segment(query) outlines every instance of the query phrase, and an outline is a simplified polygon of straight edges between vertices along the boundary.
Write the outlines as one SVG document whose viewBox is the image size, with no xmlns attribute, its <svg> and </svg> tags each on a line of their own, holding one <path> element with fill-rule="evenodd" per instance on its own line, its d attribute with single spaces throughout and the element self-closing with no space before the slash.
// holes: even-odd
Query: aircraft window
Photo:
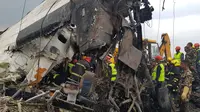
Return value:
<svg viewBox="0 0 200 112">
<path fill-rule="evenodd" d="M 53 45 L 50 49 L 50 52 L 55 54 L 59 54 L 59 50 L 55 47 Z"/>
<path fill-rule="evenodd" d="M 58 38 L 61 42 L 65 44 L 67 41 L 67 40 L 61 33 L 58 37 Z"/>
</svg>

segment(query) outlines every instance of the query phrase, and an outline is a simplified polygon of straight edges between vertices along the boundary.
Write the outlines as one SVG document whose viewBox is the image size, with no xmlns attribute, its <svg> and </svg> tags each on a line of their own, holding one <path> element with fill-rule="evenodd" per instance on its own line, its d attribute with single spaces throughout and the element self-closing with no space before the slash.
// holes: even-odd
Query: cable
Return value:
<svg viewBox="0 0 200 112">
<path fill-rule="evenodd" d="M 40 57 L 41 53 L 40 55 L 41 50 L 40 52 L 41 44 L 41 39 L 43 35 L 43 24 L 47 16 L 54 5 L 56 4 L 57 0 L 51 5 L 51 6 L 44 17 L 41 24 L 40 35 L 39 40 L 40 38 L 39 43 L 39 50 L 38 57 L 39 55 L 38 62 L 38 71 L 36 72 L 39 72 L 40 64 Z M 37 81 L 38 79 L 38 74 L 36 79 Z"/>
<path fill-rule="evenodd" d="M 175 25 L 175 0 L 173 0 L 173 45 L 173 49 L 175 46 L 174 47 L 175 43 L 174 42 L 175 42 L 174 37 L 175 33 L 174 35 Z M 173 50 L 173 55 L 174 53 L 174 49 Z"/>
<path fill-rule="evenodd" d="M 19 32 L 18 33 L 21 31 L 22 22 L 25 10 L 26 5 L 26 1 L 28 0 L 24 0 L 23 8 L 22 13 L 21 19 L 20 22 Z"/>
<path fill-rule="evenodd" d="M 159 0 L 159 16 L 158 25 L 157 36 L 157 40 L 158 42 L 160 28 L 160 24 L 161 12 L 161 0 Z"/>
<path fill-rule="evenodd" d="M 145 24 L 143 24 L 143 38 L 146 38 L 145 31 Z"/>
</svg>

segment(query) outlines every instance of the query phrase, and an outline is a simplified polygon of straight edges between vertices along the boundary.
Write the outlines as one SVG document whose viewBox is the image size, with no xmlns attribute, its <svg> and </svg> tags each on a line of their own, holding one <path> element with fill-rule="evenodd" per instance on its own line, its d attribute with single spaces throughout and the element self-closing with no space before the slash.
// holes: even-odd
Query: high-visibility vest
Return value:
<svg viewBox="0 0 200 112">
<path fill-rule="evenodd" d="M 111 67 L 112 78 L 111 76 L 111 81 L 115 81 L 116 79 L 117 74 L 117 70 L 115 66 L 116 65 L 112 63 L 108 65 Z"/>
<path fill-rule="evenodd" d="M 68 63 L 69 71 L 69 73 L 73 72 L 71 71 L 73 66 L 75 65 L 71 63 Z"/>
<path fill-rule="evenodd" d="M 174 55 L 174 59 L 178 61 L 177 64 L 180 65 L 181 63 L 181 57 L 182 53 L 180 52 L 175 54 Z"/>
<path fill-rule="evenodd" d="M 55 79 L 61 74 L 54 74 L 53 77 L 53 79 Z"/>
<path fill-rule="evenodd" d="M 180 66 L 181 62 L 182 61 L 176 60 L 175 59 L 170 62 L 175 66 Z"/>
<path fill-rule="evenodd" d="M 159 64 L 161 68 L 160 75 L 158 79 L 159 82 L 164 82 L 165 80 L 165 68 L 163 64 Z M 152 80 L 156 80 L 157 76 L 157 73 L 156 75 L 158 65 L 156 66 L 155 66 L 153 71 L 152 74 Z"/>
</svg>

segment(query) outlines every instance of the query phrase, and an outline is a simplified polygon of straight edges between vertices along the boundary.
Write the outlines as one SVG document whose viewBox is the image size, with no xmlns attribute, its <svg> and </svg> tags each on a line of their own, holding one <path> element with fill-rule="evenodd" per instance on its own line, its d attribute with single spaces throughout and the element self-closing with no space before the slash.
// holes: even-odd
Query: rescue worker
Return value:
<svg viewBox="0 0 200 112">
<path fill-rule="evenodd" d="M 166 86 L 165 79 L 165 68 L 164 64 L 162 64 L 161 60 L 163 60 L 162 56 L 159 56 L 159 55 L 155 57 L 155 60 L 157 64 L 156 65 L 153 70 L 152 75 L 152 80 L 153 80 L 155 85 L 155 89 L 156 95 L 155 95 L 157 98 L 153 100 L 157 100 L 156 99 L 158 100 L 154 102 L 158 102 L 160 108 L 160 112 L 170 112 L 171 110 L 170 103 L 169 99 L 168 90 Z"/>
<path fill-rule="evenodd" d="M 195 49 L 192 48 L 193 45 L 190 41 L 185 48 L 186 55 L 185 56 L 185 60 L 187 61 L 188 65 L 190 68 L 190 69 L 192 72 L 196 72 L 196 61 L 197 57 Z"/>
<path fill-rule="evenodd" d="M 67 72 L 67 64 L 69 60 L 70 59 L 66 59 L 59 65 L 58 65 L 55 67 L 54 68 L 51 72 L 50 79 L 49 77 L 50 83 L 51 83 L 55 86 L 59 86 L 61 84 L 66 82 L 68 77 L 69 77 L 69 74 Z"/>
<path fill-rule="evenodd" d="M 181 51 L 180 53 L 181 47 L 180 46 L 176 46 L 175 51 L 176 49 L 176 53 L 174 55 L 174 59 L 179 61 L 180 64 L 183 59 L 184 61 L 184 55 Z"/>
<path fill-rule="evenodd" d="M 198 75 L 199 78 L 200 76 L 200 53 L 199 44 L 197 43 L 194 44 L 197 54 L 197 58 L 196 63 L 196 68 Z"/>
<path fill-rule="evenodd" d="M 184 112 L 189 112 L 188 105 L 190 99 L 190 95 L 192 90 L 192 85 L 193 77 L 192 73 L 189 68 L 187 62 L 188 61 L 183 61 L 181 64 L 181 66 L 184 71 L 185 72 L 181 75 L 180 86 L 181 91 L 180 89 L 181 97 L 180 108 L 181 110 L 179 111 Z"/>
<path fill-rule="evenodd" d="M 199 43 L 195 43 L 194 46 L 195 50 L 197 51 L 199 48 Z"/>
<path fill-rule="evenodd" d="M 109 80 L 113 81 L 111 82 L 116 81 L 117 77 L 118 72 L 117 74 L 116 64 L 115 66 L 113 55 L 112 57 L 111 53 L 110 55 L 106 57 L 106 58 L 108 65 L 108 75 L 111 79 Z"/>
<path fill-rule="evenodd" d="M 160 56 L 156 56 L 155 59 L 156 63 L 156 67 L 155 65 L 153 72 L 152 73 L 152 79 L 156 85 L 156 90 L 163 86 L 163 85 L 165 81 L 165 68 L 164 64 L 160 63 L 162 62 L 160 61 L 164 59 Z"/>
<path fill-rule="evenodd" d="M 81 60 L 78 60 L 76 64 L 71 68 L 70 73 L 71 74 L 70 78 L 78 82 L 80 82 L 80 81 L 82 77 L 85 73 L 86 69 L 88 71 L 90 71 L 90 67 L 91 57 L 87 56 L 83 56 Z"/>
<path fill-rule="evenodd" d="M 199 84 L 199 77 L 197 73 L 196 66 L 197 54 L 195 49 L 191 47 L 194 45 L 190 42 L 187 44 L 186 50 L 185 48 L 186 51 L 185 60 L 186 61 L 188 65 L 190 70 L 192 73 L 195 80 L 193 81 L 193 85 L 192 85 L 194 90 L 196 90 L 200 89 Z"/>
<path fill-rule="evenodd" d="M 168 65 L 168 69 L 169 69 L 167 74 L 166 75 L 167 86 L 169 90 L 169 91 L 171 94 L 171 96 L 175 103 L 177 103 L 179 99 L 178 100 L 178 96 L 177 98 L 179 92 L 179 88 L 180 72 L 180 61 L 175 59 L 169 58 L 168 59 L 169 63 Z"/>
</svg>

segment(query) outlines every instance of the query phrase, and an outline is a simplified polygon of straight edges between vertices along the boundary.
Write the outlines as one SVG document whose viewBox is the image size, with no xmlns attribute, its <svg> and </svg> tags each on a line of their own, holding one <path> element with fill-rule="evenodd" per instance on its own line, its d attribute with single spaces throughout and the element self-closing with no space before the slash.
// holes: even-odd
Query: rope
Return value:
<svg viewBox="0 0 200 112">
<path fill-rule="evenodd" d="M 24 0 L 23 8 L 22 13 L 21 19 L 20 22 L 19 33 L 21 30 L 22 22 L 25 10 L 26 5 L 26 1 L 28 0 Z"/>
<path fill-rule="evenodd" d="M 175 45 L 174 35 L 175 25 L 175 0 L 173 0 L 173 48 L 175 47 L 174 45 Z M 173 49 L 173 55 L 175 51 L 174 49 Z"/>
<path fill-rule="evenodd" d="M 160 24 L 161 12 L 161 0 L 159 0 L 159 17 L 158 24 L 157 37 L 157 41 L 158 41 L 160 29 Z"/>
</svg>

